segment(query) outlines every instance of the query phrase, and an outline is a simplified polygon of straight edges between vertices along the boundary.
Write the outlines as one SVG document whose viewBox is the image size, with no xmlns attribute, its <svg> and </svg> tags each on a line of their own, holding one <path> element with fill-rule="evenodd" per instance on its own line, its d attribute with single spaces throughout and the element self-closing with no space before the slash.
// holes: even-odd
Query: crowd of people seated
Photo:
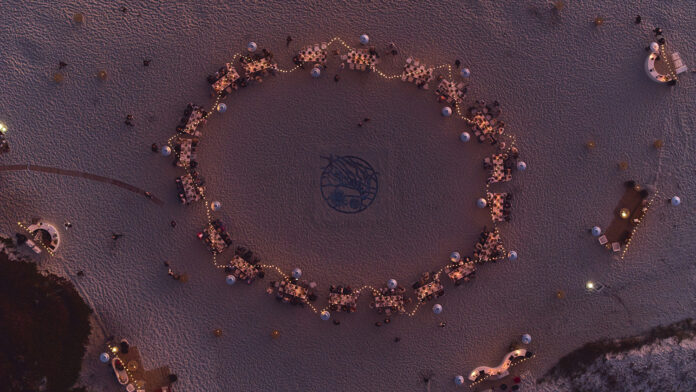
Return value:
<svg viewBox="0 0 696 392">
<path fill-rule="evenodd" d="M 195 201 L 201 200 L 205 191 L 203 178 L 195 171 L 192 171 L 175 179 L 176 187 L 177 185 L 178 196 L 182 204 L 186 204 L 187 205 Z"/>
<path fill-rule="evenodd" d="M 500 241 L 499 234 L 495 231 L 489 231 L 485 226 L 475 246 L 474 255 L 474 259 L 483 262 L 491 260 L 495 261 L 503 256 L 503 247 Z"/>
<path fill-rule="evenodd" d="M 199 165 L 196 159 L 196 152 L 199 142 L 199 138 L 182 134 L 174 139 L 174 147 L 173 149 L 175 158 L 174 161 L 174 165 L 180 167 L 186 167 L 195 168 Z"/>
<path fill-rule="evenodd" d="M 277 65 L 273 60 L 273 53 L 266 49 L 262 49 L 261 53 L 257 53 L 253 54 L 248 57 L 240 56 L 240 62 L 244 70 L 246 79 L 252 79 L 258 82 L 262 82 L 262 77 L 268 75 L 269 73 L 274 75 L 276 70 L 278 69 Z"/>
<path fill-rule="evenodd" d="M 288 277 L 279 281 L 272 281 L 267 289 L 267 293 L 272 294 L 275 292 L 276 299 L 284 303 L 303 306 L 306 303 L 315 301 L 317 297 L 314 291 L 316 284 L 312 283 L 307 283 L 291 277 Z"/>
<path fill-rule="evenodd" d="M 232 245 L 232 239 L 226 231 L 220 220 L 216 219 L 211 222 L 203 231 L 198 234 L 199 239 L 202 239 L 212 253 L 220 253 L 228 247 Z"/>
<path fill-rule="evenodd" d="M 241 77 L 234 67 L 232 63 L 227 63 L 214 74 L 208 76 L 207 80 L 209 84 L 211 84 L 213 95 L 220 95 L 224 98 L 234 90 L 236 90 L 240 87 L 247 87 L 246 79 Z"/>
<path fill-rule="evenodd" d="M 416 283 L 415 282 L 412 286 L 419 301 L 423 302 L 440 297 L 444 294 L 444 287 L 441 283 L 437 274 L 428 272 L 424 272 Z"/>
<path fill-rule="evenodd" d="M 459 286 L 462 282 L 466 282 L 470 280 L 475 276 L 476 268 L 475 263 L 469 258 L 467 257 L 458 261 L 453 261 L 445 267 L 444 271 L 453 282 L 455 286 Z"/>
<path fill-rule="evenodd" d="M 176 128 L 177 133 L 182 134 L 186 134 L 197 137 L 201 135 L 200 129 L 198 131 L 198 126 L 204 124 L 207 113 L 203 108 L 195 104 L 189 103 L 185 109 L 184 114 L 181 118 L 179 123 Z"/>
<path fill-rule="evenodd" d="M 237 247 L 235 250 L 235 254 L 229 265 L 225 267 L 225 271 L 227 274 L 231 274 L 241 281 L 245 281 L 247 284 L 251 284 L 256 278 L 263 279 L 265 274 L 260 264 L 260 258 L 254 255 L 252 251 L 244 247 Z"/>
<path fill-rule="evenodd" d="M 331 285 L 329 291 L 329 309 L 333 311 L 338 311 L 338 310 L 351 313 L 356 311 L 358 295 L 350 286 Z"/>
<path fill-rule="evenodd" d="M 385 314 L 389 316 L 396 313 L 401 314 L 405 313 L 405 305 L 411 302 L 411 298 L 406 298 L 405 293 L 406 291 L 404 287 L 398 286 L 392 289 L 386 286 L 378 290 L 373 292 L 373 299 L 369 306 L 375 309 L 380 314 Z"/>
</svg>

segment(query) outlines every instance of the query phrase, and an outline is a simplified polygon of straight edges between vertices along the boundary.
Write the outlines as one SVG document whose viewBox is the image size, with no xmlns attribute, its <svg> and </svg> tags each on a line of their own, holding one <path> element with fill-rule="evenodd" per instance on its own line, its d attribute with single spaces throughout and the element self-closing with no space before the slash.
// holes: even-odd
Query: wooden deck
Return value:
<svg viewBox="0 0 696 392">
<path fill-rule="evenodd" d="M 655 61 L 654 66 L 655 71 L 656 71 L 660 74 L 665 75 L 669 75 L 671 71 L 670 65 L 669 62 L 670 59 L 666 59 L 661 56 L 660 55 L 660 59 Z M 671 54 L 667 54 L 670 55 L 671 57 Z"/>
<path fill-rule="evenodd" d="M 619 242 L 622 246 L 628 243 L 633 233 L 634 225 L 642 219 L 646 212 L 644 208 L 647 203 L 648 198 L 643 196 L 642 189 L 638 186 L 633 187 L 627 187 L 625 192 L 614 211 L 614 218 L 608 227 L 605 233 L 609 247 L 614 242 Z M 619 213 L 624 207 L 630 211 L 629 218 L 622 218 Z"/>
</svg>

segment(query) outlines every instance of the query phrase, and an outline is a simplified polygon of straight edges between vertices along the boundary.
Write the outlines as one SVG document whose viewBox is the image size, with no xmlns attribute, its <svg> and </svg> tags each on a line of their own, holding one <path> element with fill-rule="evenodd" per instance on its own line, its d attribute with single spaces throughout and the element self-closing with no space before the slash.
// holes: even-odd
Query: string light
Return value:
<svg viewBox="0 0 696 392">
<path fill-rule="evenodd" d="M 645 207 L 643 207 L 643 212 L 634 226 L 628 239 L 628 240 L 623 249 L 620 256 L 620 259 L 623 260 L 628 250 L 634 235 L 636 232 L 639 226 L 642 222 L 657 196 L 659 195 L 659 190 L 656 190 L 655 194 L 650 199 Z"/>
<path fill-rule="evenodd" d="M 54 252 L 43 243 L 43 241 L 37 241 L 42 248 L 52 257 L 54 256 Z M 25 226 L 22 222 L 17 222 L 18 225 L 25 231 L 30 235 L 34 235 L 33 234 L 29 229 L 29 228 Z"/>
<path fill-rule="evenodd" d="M 118 346 L 112 345 L 107 345 L 107 348 L 112 352 L 114 357 L 120 361 L 128 377 L 129 383 L 132 381 L 137 388 L 141 388 L 145 385 L 139 385 L 141 380 L 136 379 L 134 374 L 124 360 L 119 354 L 121 354 Z M 138 365 L 136 360 L 136 369 Z"/>
<path fill-rule="evenodd" d="M 201 192 L 207 223 L 206 230 L 212 229 L 212 220 L 210 205 L 203 188 Z M 493 227 L 491 232 L 497 236 L 497 242 L 500 246 L 502 255 L 507 253 L 500 238 L 500 234 L 491 207 L 490 214 Z M 258 264 L 266 270 L 275 272 L 285 280 L 289 279 L 288 275 L 278 266 L 271 264 Z M 373 65 L 369 68 L 382 78 L 389 80 L 401 78 L 401 74 L 387 74 Z M 214 112 L 223 94 L 218 94 L 212 107 L 205 116 L 195 122 L 194 127 L 198 126 L 203 120 L 207 120 Z M 474 121 L 462 114 L 461 106 L 455 102 L 453 106 L 458 118 L 470 125 L 475 125 Z M 333 37 L 327 44 L 327 48 L 337 43 L 349 51 L 355 49 L 339 37 Z M 380 291 L 372 286 L 366 285 L 355 291 L 358 297 L 365 290 L 370 290 L 373 296 L 380 296 Z M 482 264 L 488 261 L 495 261 L 505 259 L 504 255 L 498 257 L 482 259 L 481 257 L 470 259 L 474 264 Z M 443 64 L 432 68 L 436 70 L 446 69 L 450 82 L 452 78 L 452 66 L 448 64 Z M 425 301 L 417 300 L 413 309 L 405 314 L 412 318 Z M 515 145 L 515 136 L 505 132 L 502 136 L 507 138 L 511 143 L 505 151 L 509 152 Z M 217 260 L 218 252 L 214 249 L 212 253 L 213 265 L 220 270 L 227 267 L 223 264 L 218 264 Z M 284 74 L 291 73 L 301 68 L 300 64 L 288 69 L 274 68 L 280 73 Z M 250 62 L 252 58 L 236 53 L 232 58 L 232 64 L 240 57 Z M 174 141 L 179 135 L 175 134 L 167 140 L 167 145 L 174 150 Z M 316 314 L 322 312 L 305 299 L 304 303 Z M 434 281 L 438 281 L 444 270 L 443 266 L 434 275 Z M 190 163 L 184 163 L 183 167 L 187 174 L 191 175 Z M 489 195 L 490 185 L 486 184 L 485 191 Z M 322 311 L 327 310 L 326 306 Z"/>
<path fill-rule="evenodd" d="M 524 357 L 520 359 L 519 358 L 515 358 L 515 362 L 511 362 L 505 369 L 506 370 L 513 367 L 518 365 L 530 359 L 532 359 L 536 357 L 535 353 L 529 357 Z M 470 388 L 472 388 L 481 383 L 486 381 L 487 379 L 491 377 L 491 375 L 487 373 L 485 373 L 485 375 L 480 379 L 470 384 Z M 471 374 L 472 376 L 476 373 L 472 372 Z M 507 353 L 506 356 L 508 355 Z"/>
<path fill-rule="evenodd" d="M 666 55 L 665 48 L 665 44 L 661 44 L 660 46 L 660 50 L 661 56 L 666 62 L 668 66 L 670 77 L 671 75 L 671 80 L 677 80 L 677 78 L 674 67 L 670 58 Z"/>
</svg>

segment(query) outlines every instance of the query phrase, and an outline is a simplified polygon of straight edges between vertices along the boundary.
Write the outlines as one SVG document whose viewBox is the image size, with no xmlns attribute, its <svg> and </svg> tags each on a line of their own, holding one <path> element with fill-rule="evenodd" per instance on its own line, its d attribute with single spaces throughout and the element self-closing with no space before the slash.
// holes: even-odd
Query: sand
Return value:
<svg viewBox="0 0 696 392">
<path fill-rule="evenodd" d="M 15 232 L 17 221 L 41 217 L 60 226 L 68 219 L 74 228 L 63 232 L 58 256 L 40 259 L 41 266 L 75 280 L 109 335 L 125 336 L 140 349 L 147 368 L 167 365 L 179 376 L 178 391 L 286 390 L 319 391 L 423 390 L 419 372 L 433 370 L 432 390 L 455 390 L 452 378 L 482 364 L 497 365 L 509 343 L 530 332 L 537 357 L 521 366 L 539 377 L 567 352 L 595 339 L 632 334 L 693 315 L 695 280 L 693 214 L 696 92 L 692 73 L 683 74 L 674 89 L 650 81 L 643 71 L 645 49 L 658 25 L 689 67 L 694 65 L 696 3 L 686 1 L 625 3 L 571 2 L 557 15 L 546 2 L 451 2 L 429 6 L 410 0 L 388 5 L 202 2 L 128 2 L 126 14 L 100 1 L 2 1 L 0 120 L 8 125 L 12 153 L 0 156 L 2 165 L 28 163 L 82 171 L 118 179 L 151 192 L 166 202 L 162 207 L 125 190 L 89 180 L 26 172 L 3 173 L 1 233 Z M 183 208 L 176 199 L 174 179 L 179 172 L 165 159 L 148 151 L 152 142 L 163 143 L 172 133 L 187 102 L 211 105 L 205 78 L 253 40 L 274 51 L 286 68 L 294 49 L 339 35 L 354 45 L 365 31 L 379 48 L 392 41 L 399 45 L 399 57 L 383 59 L 382 69 L 396 72 L 408 54 L 437 65 L 459 59 L 472 71 L 467 102 L 498 99 L 529 168 L 501 187 L 515 194 L 512 223 L 500 226 L 506 245 L 520 254 L 519 260 L 482 266 L 475 281 L 456 289 L 448 285 L 439 317 L 425 309 L 412 318 L 400 317 L 379 330 L 372 325 L 380 318 L 361 300 L 357 314 L 340 316 L 341 326 L 323 322 L 309 310 L 280 305 L 264 293 L 265 283 L 228 287 L 195 235 L 205 223 L 201 205 Z M 479 161 L 490 150 L 458 141 L 464 123 L 441 117 L 434 95 L 408 84 L 343 70 L 339 84 L 333 83 L 334 66 L 316 81 L 305 71 L 271 78 L 227 98 L 228 112 L 210 118 L 201 146 L 201 164 L 212 194 L 224 205 L 219 214 L 234 237 L 286 271 L 298 266 L 324 290 L 332 283 L 381 285 L 391 276 L 408 286 L 420 273 L 444 264 L 452 249 L 467 254 L 487 216 L 473 207 L 485 177 Z M 373 205 L 360 214 L 344 215 L 330 210 L 321 199 L 318 184 L 324 154 L 353 154 L 368 160 L 381 175 L 380 191 Z M 648 213 L 624 261 L 614 261 L 586 231 L 593 225 L 606 226 L 627 179 L 657 186 L 664 198 L 679 194 L 683 204 L 675 208 L 660 202 Z M 98 362 L 96 349 L 85 361 L 84 380 L 98 390 L 116 390 L 114 380 Z M 166 276 L 165 260 L 191 277 L 184 285 Z M 583 288 L 589 278 L 609 286 L 599 295 L 587 295 Z M 60 61 L 68 62 L 60 85 L 50 80 Z M 126 114 L 134 115 L 135 128 L 123 125 Z M 666 143 L 660 152 L 651 147 L 656 138 Z M 85 14 L 82 25 L 72 22 L 76 12 Z M 606 18 L 603 27 L 591 24 L 597 15 Z M 365 128 L 354 125 L 366 116 L 372 119 Z M 101 68 L 109 73 L 104 82 L 95 76 Z M 553 294 L 564 289 L 567 298 L 559 302 Z M 583 145 L 591 139 L 598 147 L 588 152 Z M 619 161 L 629 162 L 626 172 L 616 168 Z M 641 25 L 632 24 L 636 13 L 644 17 Z M 113 244 L 111 232 L 126 234 Z M 224 329 L 223 337 L 213 337 L 214 328 Z M 273 329 L 281 331 L 278 340 L 269 338 Z M 295 39 L 286 49 L 287 34 Z"/>
</svg>

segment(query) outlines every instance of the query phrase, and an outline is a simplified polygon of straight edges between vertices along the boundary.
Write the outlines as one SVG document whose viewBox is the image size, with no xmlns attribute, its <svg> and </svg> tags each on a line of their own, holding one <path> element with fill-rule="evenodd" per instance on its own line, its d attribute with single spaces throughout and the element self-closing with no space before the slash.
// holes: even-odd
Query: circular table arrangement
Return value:
<svg viewBox="0 0 696 392">
<path fill-rule="evenodd" d="M 520 160 L 514 137 L 499 118 L 502 111 L 497 100 L 490 105 L 480 100 L 463 110 L 467 87 L 464 81 L 471 73 L 468 67 L 461 70 L 460 80 L 454 80 L 451 65 L 432 66 L 412 57 L 408 57 L 401 73 L 387 74 L 378 68 L 379 54 L 366 34 L 359 38 L 360 46 L 352 47 L 338 37 L 329 41 L 305 46 L 291 59 L 295 65 L 292 69 L 281 69 L 275 61 L 273 53 L 251 42 L 247 46 L 247 55 L 237 54 L 208 79 L 215 100 L 210 111 L 194 104 L 188 105 L 174 135 L 161 150 L 164 157 L 173 153 L 175 165 L 182 168 L 185 173 L 176 179 L 179 200 L 186 205 L 202 200 L 208 224 L 197 234 L 212 254 L 214 266 L 225 271 L 225 279 L 228 285 L 243 281 L 249 284 L 271 272 L 279 276 L 279 281 L 271 281 L 266 291 L 282 302 L 308 307 L 323 320 L 329 320 L 332 312 L 356 312 L 359 295 L 366 291 L 371 294 L 370 307 L 387 316 L 402 314 L 413 316 L 422 304 L 443 295 L 442 274 L 446 275 L 457 286 L 473 278 L 478 265 L 505 259 L 517 260 L 518 252 L 505 250 L 498 229 L 498 224 L 510 221 L 512 193 L 493 191 L 492 187 L 511 180 L 513 171 L 525 171 L 528 165 Z M 238 245 L 225 263 L 217 262 L 222 253 L 234 243 L 220 219 L 214 219 L 212 213 L 223 209 L 219 201 L 209 202 L 196 157 L 197 150 L 202 136 L 201 128 L 214 112 L 225 113 L 228 106 L 220 101 L 240 88 L 247 87 L 269 75 L 286 74 L 302 69 L 309 69 L 311 78 L 319 78 L 327 67 L 330 53 L 341 62 L 337 68 L 372 73 L 386 79 L 395 79 L 414 84 L 421 90 L 428 90 L 430 82 L 437 81 L 435 92 L 438 102 L 442 103 L 441 113 L 445 118 L 461 120 L 466 129 L 454 137 L 465 143 L 474 138 L 479 144 L 492 146 L 494 153 L 483 160 L 483 168 L 490 172 L 476 206 L 489 209 L 492 229 L 484 228 L 469 257 L 454 251 L 446 264 L 437 271 L 424 273 L 411 287 L 414 293 L 408 295 L 395 279 L 390 279 L 380 288 L 367 285 L 356 288 L 346 285 L 331 285 L 328 294 L 328 305 L 320 310 L 313 303 L 317 298 L 317 283 L 302 281 L 302 270 L 295 268 L 288 274 L 279 266 L 261 262 L 253 251 Z M 379 183 L 377 174 L 369 163 L 355 156 L 328 157 L 320 183 L 322 196 L 329 207 L 341 213 L 358 213 L 369 207 L 376 197 Z M 442 304 L 434 304 L 433 314 L 442 314 Z M 446 70 L 445 75 L 434 76 L 436 70 Z M 406 311 L 406 306 L 415 301 L 410 311 Z M 334 44 L 340 47 L 329 52 Z"/>
</svg>

